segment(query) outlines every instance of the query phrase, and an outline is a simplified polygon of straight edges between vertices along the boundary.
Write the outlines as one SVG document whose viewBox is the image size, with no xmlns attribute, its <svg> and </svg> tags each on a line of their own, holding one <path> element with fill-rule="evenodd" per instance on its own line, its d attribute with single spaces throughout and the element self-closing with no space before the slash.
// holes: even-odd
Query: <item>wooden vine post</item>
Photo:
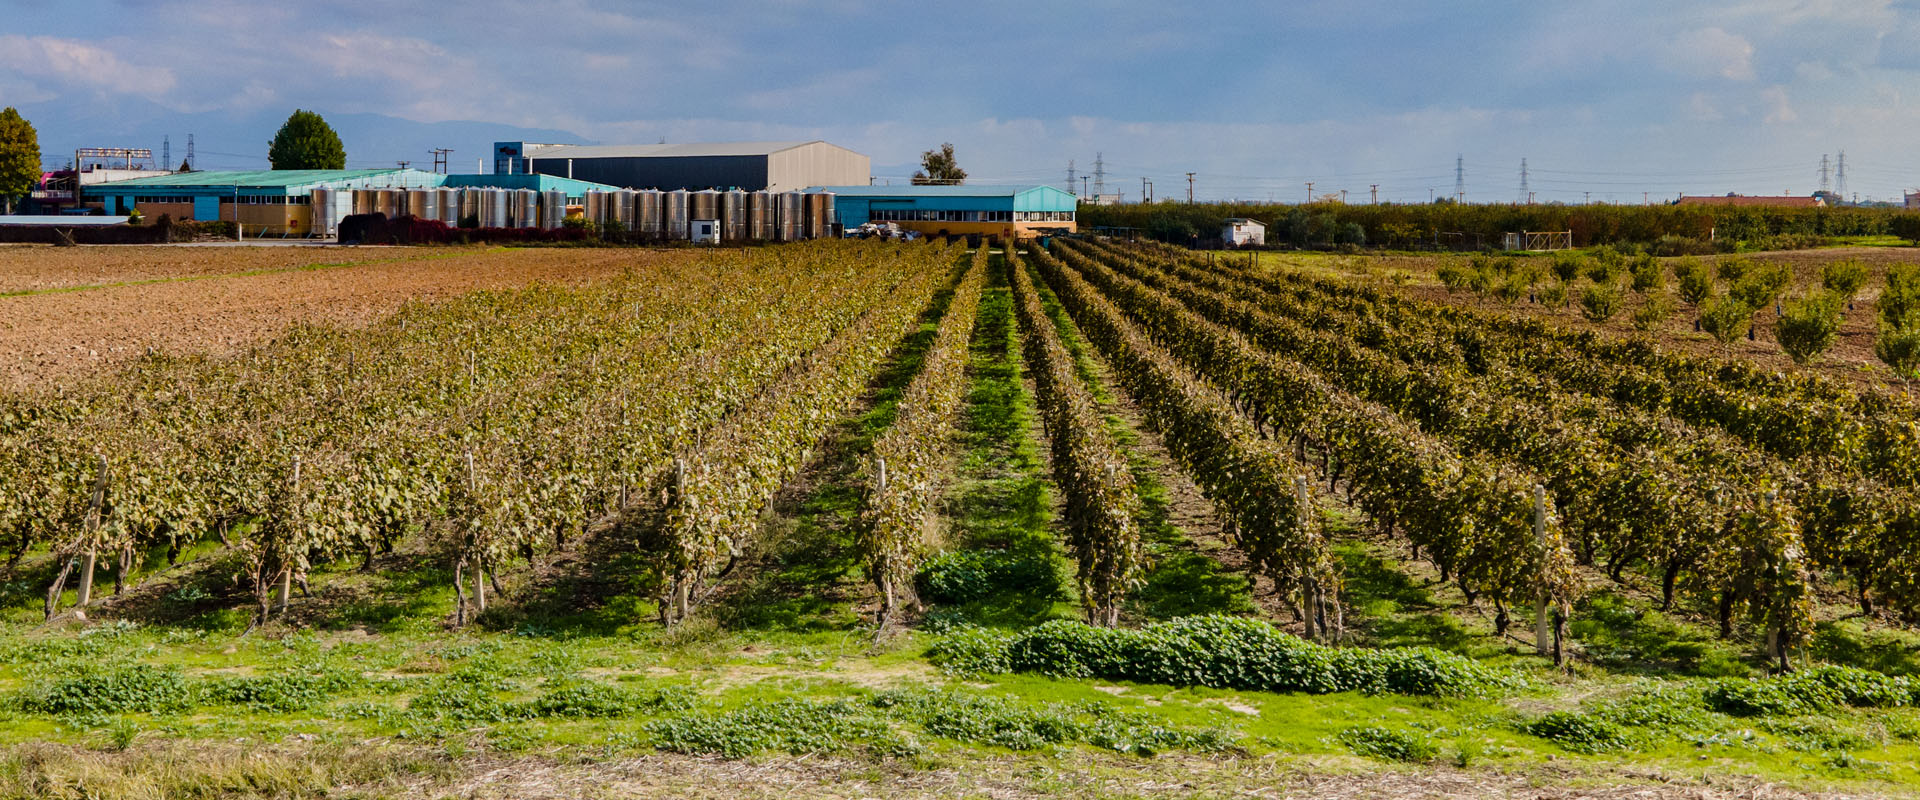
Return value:
<svg viewBox="0 0 1920 800">
<path fill-rule="evenodd" d="M 290 590 L 294 565 L 292 556 L 293 542 L 287 542 L 282 549 L 278 593 L 278 604 L 280 613 L 284 614 L 290 602 Z M 300 508 L 301 503 L 299 491 L 302 471 L 302 459 L 296 455 L 292 460 L 291 494 L 296 509 Z"/>
<path fill-rule="evenodd" d="M 89 502 L 89 508 L 83 522 L 83 533 L 86 550 L 81 574 L 76 606 L 83 607 L 89 604 L 99 546 L 99 533 L 102 526 L 101 516 L 107 481 L 107 461 L 104 455 L 98 455 L 96 480 Z"/>
<path fill-rule="evenodd" d="M 1306 639 L 1313 640 L 1328 638 L 1329 632 L 1323 601 L 1323 590 L 1314 574 L 1309 571 L 1301 576 L 1301 583 Z M 1309 531 L 1311 523 L 1309 479 L 1304 475 L 1296 475 L 1294 483 L 1296 522 L 1303 533 Z"/>
<path fill-rule="evenodd" d="M 880 580 L 883 599 L 877 622 L 877 629 L 884 630 L 894 611 L 895 599 L 895 589 L 891 576 L 883 575 Z M 882 458 L 876 458 L 876 494 L 873 504 L 877 506 L 888 493 L 889 485 L 889 478 L 886 460 Z"/>
<path fill-rule="evenodd" d="M 1550 609 L 1551 604 L 1550 589 L 1547 581 L 1541 581 L 1537 594 L 1534 630 L 1536 651 L 1543 656 L 1555 652 Z M 1534 512 L 1533 517 L 1533 529 L 1536 546 L 1540 555 L 1540 562 L 1545 568 L 1549 552 L 1549 545 L 1546 534 L 1545 488 L 1536 483 L 1533 493 Z"/>
</svg>

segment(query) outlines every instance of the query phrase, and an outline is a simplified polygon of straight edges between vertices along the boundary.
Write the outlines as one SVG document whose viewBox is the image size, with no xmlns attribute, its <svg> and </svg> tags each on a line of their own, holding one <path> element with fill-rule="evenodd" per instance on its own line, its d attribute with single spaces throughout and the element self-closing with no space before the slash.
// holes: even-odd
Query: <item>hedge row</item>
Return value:
<svg viewBox="0 0 1920 800">
<path fill-rule="evenodd" d="M 1326 647 L 1295 637 L 1257 620 L 1216 615 L 1181 618 L 1136 629 L 1110 629 L 1057 620 L 1011 635 L 975 629 L 955 633 L 935 645 L 930 655 L 942 667 L 955 673 L 1039 673 L 1058 677 L 1091 678 L 1184 686 L 1320 694 L 1351 691 L 1446 696 L 1488 696 L 1522 688 L 1524 680 L 1509 672 L 1485 666 L 1468 658 L 1427 648 L 1364 649 Z"/>
</svg>

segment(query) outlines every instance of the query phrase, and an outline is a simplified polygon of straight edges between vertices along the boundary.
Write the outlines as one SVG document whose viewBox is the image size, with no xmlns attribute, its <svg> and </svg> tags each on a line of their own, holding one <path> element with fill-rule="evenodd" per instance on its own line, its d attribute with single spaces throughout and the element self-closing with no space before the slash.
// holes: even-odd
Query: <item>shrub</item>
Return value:
<svg viewBox="0 0 1920 800">
<path fill-rule="evenodd" d="M 1826 290 L 1841 298 L 1845 302 L 1851 302 L 1865 285 L 1870 275 L 1870 270 L 1865 264 L 1857 259 L 1847 259 L 1826 263 L 1822 268 L 1822 284 Z"/>
<path fill-rule="evenodd" d="M 1792 269 L 1784 265 L 1767 265 L 1753 269 L 1729 288 L 1728 294 L 1749 307 L 1757 310 L 1773 303 L 1792 283 Z"/>
<path fill-rule="evenodd" d="M 974 626 L 965 626 L 956 629 L 935 643 L 928 651 L 929 658 L 947 672 L 959 675 L 979 675 L 1011 673 L 1015 671 L 1008 659 L 1008 650 L 1014 636 Z"/>
<path fill-rule="evenodd" d="M 1583 271 L 1586 259 L 1578 253 L 1573 251 L 1560 251 L 1553 256 L 1551 267 L 1552 273 L 1563 283 L 1570 282 L 1576 279 Z"/>
<path fill-rule="evenodd" d="M 1722 713 L 1740 717 L 1798 715 L 1812 713 L 1841 705 L 1841 694 L 1819 682 L 1799 682 L 1781 679 L 1763 681 L 1724 679 L 1711 684 L 1703 694 L 1703 699 L 1709 708 Z"/>
<path fill-rule="evenodd" d="M 213 683 L 208 690 L 209 700 L 243 706 L 262 711 L 294 711 L 309 708 L 326 699 L 330 695 L 358 683 L 358 676 L 329 670 L 283 673 L 222 679 Z"/>
<path fill-rule="evenodd" d="M 920 598 L 931 603 L 956 604 L 979 600 L 1001 591 L 1031 592 L 1057 597 L 1062 594 L 1063 577 L 1055 562 L 1044 554 L 1016 553 L 1005 551 L 968 550 L 944 553 L 927 560 L 915 577 L 915 589 Z"/>
<path fill-rule="evenodd" d="M 1563 308 L 1569 304 L 1569 290 L 1566 282 L 1554 282 L 1541 288 L 1538 295 L 1541 305 Z"/>
<path fill-rule="evenodd" d="M 193 705 L 196 694 L 188 680 L 175 670 L 136 664 L 90 670 L 28 691 L 21 697 L 21 706 L 25 711 L 51 714 L 98 714 L 178 711 Z"/>
<path fill-rule="evenodd" d="M 1555 742 L 1571 752 L 1590 754 L 1627 749 L 1631 742 L 1627 734 L 1618 724 L 1597 716 L 1563 711 L 1549 713 L 1523 726 L 1524 732 Z"/>
<path fill-rule="evenodd" d="M 1357 754 L 1376 759 L 1412 763 L 1422 763 L 1430 761 L 1438 755 L 1437 748 L 1425 737 L 1408 732 L 1378 727 L 1353 727 L 1343 730 L 1339 735 L 1339 740 Z"/>
<path fill-rule="evenodd" d="M 1751 326 L 1754 310 L 1733 297 L 1719 297 L 1707 302 L 1700 310 L 1701 327 L 1724 346 L 1728 346 L 1747 333 Z"/>
<path fill-rule="evenodd" d="M 1594 323 L 1602 323 L 1612 318 L 1618 311 L 1623 299 L 1620 290 L 1604 284 L 1596 284 L 1585 289 L 1581 296 L 1581 309 L 1583 316 Z"/>
<path fill-rule="evenodd" d="M 1841 324 L 1840 306 L 1842 302 L 1838 296 L 1825 292 L 1788 303 L 1782 314 L 1775 322 L 1775 337 L 1790 357 L 1798 364 L 1806 365 L 1833 346 Z"/>
<path fill-rule="evenodd" d="M 636 690 L 605 683 L 590 681 L 566 681 L 551 687 L 524 706 L 525 715 L 532 717 L 594 718 L 619 718 L 646 712 L 683 711 L 693 706 L 693 692 L 685 687 L 662 687 L 645 690 Z"/>
<path fill-rule="evenodd" d="M 1875 355 L 1889 366 L 1899 378 L 1905 381 L 1920 379 L 1920 326 L 1895 327 L 1883 324 L 1875 341 Z"/>
<path fill-rule="evenodd" d="M 953 645 L 943 642 L 930 653 L 945 668 L 991 666 L 1005 671 L 1174 685 L 1269 691 L 1324 693 L 1350 691 L 1449 696 L 1482 696 L 1520 687 L 1521 681 L 1511 674 L 1459 656 L 1425 648 L 1368 650 L 1325 647 L 1285 634 L 1262 621 L 1214 615 L 1181 618 L 1136 629 L 1108 629 L 1067 621 L 1051 621 L 1000 640 L 970 633 Z"/>
<path fill-rule="evenodd" d="M 1713 296 L 1715 286 L 1712 272 L 1703 264 L 1693 258 L 1685 258 L 1675 268 L 1678 285 L 1678 293 L 1681 299 L 1692 305 L 1698 305 Z"/>
<path fill-rule="evenodd" d="M 1910 264 L 1889 265 L 1886 277 L 1886 286 L 1877 302 L 1877 309 L 1881 321 L 1884 325 L 1896 328 L 1920 327 L 1914 323 L 1920 315 L 1920 265 Z"/>
<path fill-rule="evenodd" d="M 1033 750 L 1047 745 L 1080 741 L 1109 749 L 1141 755 L 1172 748 L 1213 753 L 1233 746 L 1233 736 L 1221 729 L 1168 727 L 1163 719 L 1152 715 L 1122 711 L 1102 703 L 1056 704 L 1032 704 L 999 697 L 985 697 L 941 690 L 897 690 L 880 693 L 873 698 L 872 705 L 922 725 L 927 733 L 967 742 L 1000 746 L 1016 750 Z"/>
<path fill-rule="evenodd" d="M 1664 273 L 1658 260 L 1650 254 L 1643 254 L 1634 260 L 1631 269 L 1632 288 L 1635 292 L 1646 293 L 1658 290 L 1664 286 Z"/>
<path fill-rule="evenodd" d="M 1476 270 L 1455 261 L 1449 260 L 1441 265 L 1437 271 L 1437 276 L 1449 291 L 1460 291 L 1470 288 L 1473 282 Z"/>
<path fill-rule="evenodd" d="M 1717 263 L 1716 268 L 1719 278 L 1730 283 L 1743 279 L 1753 268 L 1754 262 L 1745 258 L 1735 257 L 1722 259 Z"/>
<path fill-rule="evenodd" d="M 1674 304 L 1671 298 L 1663 294 L 1657 294 L 1648 297 L 1645 303 L 1635 310 L 1631 317 L 1633 326 L 1636 330 L 1649 331 L 1657 327 L 1669 317 L 1674 310 Z"/>
<path fill-rule="evenodd" d="M 661 750 L 691 754 L 715 754 L 730 758 L 741 758 L 763 751 L 773 750 L 795 753 L 843 751 L 858 740 L 884 737 L 888 732 L 884 722 L 849 699 L 817 700 L 789 699 L 725 713 L 686 715 L 648 722 L 643 728 L 654 737 L 654 745 Z"/>
</svg>

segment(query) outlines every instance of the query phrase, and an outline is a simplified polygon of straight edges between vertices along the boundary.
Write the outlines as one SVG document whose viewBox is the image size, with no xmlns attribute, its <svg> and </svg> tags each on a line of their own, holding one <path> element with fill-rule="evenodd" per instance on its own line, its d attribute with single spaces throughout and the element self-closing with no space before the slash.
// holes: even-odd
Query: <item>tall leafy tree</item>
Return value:
<svg viewBox="0 0 1920 800">
<path fill-rule="evenodd" d="M 14 198 L 28 194 L 40 174 L 40 155 L 35 128 L 11 106 L 0 111 L 0 200 L 4 201 L 6 213 L 12 213 Z"/>
<path fill-rule="evenodd" d="M 925 151 L 922 156 L 922 169 L 914 174 L 911 180 L 914 185 L 959 185 L 964 183 L 967 173 L 957 165 L 953 144 L 944 142 L 938 150 Z"/>
<path fill-rule="evenodd" d="M 269 157 L 272 168 L 277 170 L 344 169 L 346 157 L 344 146 L 337 134 L 318 113 L 297 109 L 281 127 L 270 144 Z"/>
</svg>

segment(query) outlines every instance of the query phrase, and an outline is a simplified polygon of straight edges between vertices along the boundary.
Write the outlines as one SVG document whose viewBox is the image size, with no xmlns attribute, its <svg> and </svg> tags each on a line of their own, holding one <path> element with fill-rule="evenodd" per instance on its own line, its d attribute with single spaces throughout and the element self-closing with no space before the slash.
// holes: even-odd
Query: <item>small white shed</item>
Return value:
<svg viewBox="0 0 1920 800">
<path fill-rule="evenodd" d="M 720 224 L 718 220 L 692 220 L 689 229 L 691 242 L 697 244 L 718 244 L 721 238 L 720 231 Z"/>
<path fill-rule="evenodd" d="M 1229 218 L 1224 221 L 1222 232 L 1222 240 L 1228 246 L 1264 246 L 1266 226 L 1261 222 L 1248 218 Z"/>
</svg>

